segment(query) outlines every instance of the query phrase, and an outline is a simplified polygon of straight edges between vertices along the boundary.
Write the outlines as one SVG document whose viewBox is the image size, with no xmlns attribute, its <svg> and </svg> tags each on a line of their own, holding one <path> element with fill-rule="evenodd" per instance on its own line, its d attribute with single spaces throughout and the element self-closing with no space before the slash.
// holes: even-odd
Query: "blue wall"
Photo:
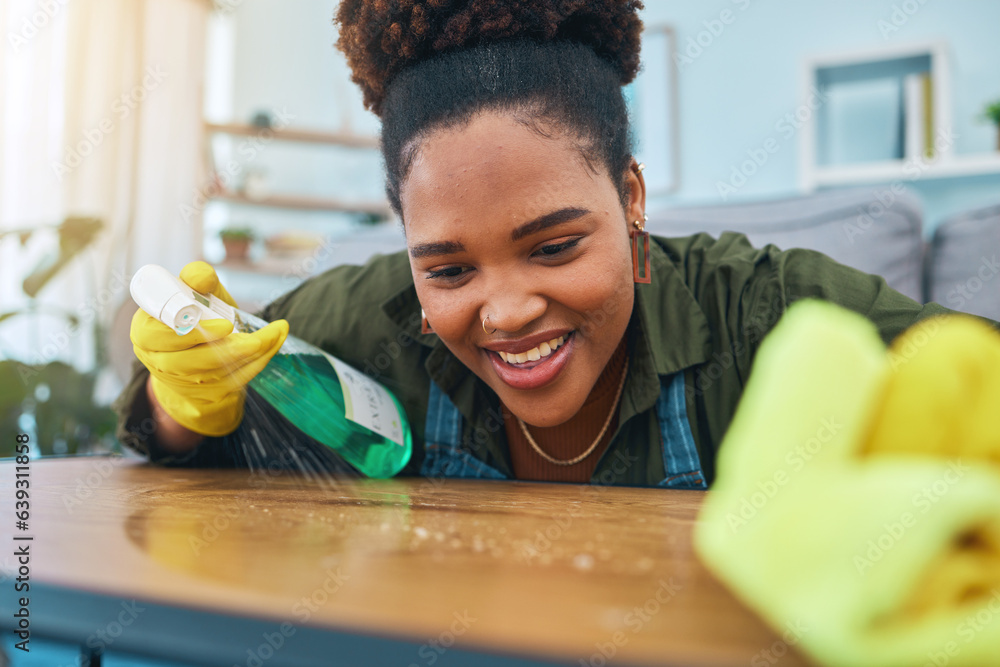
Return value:
<svg viewBox="0 0 1000 667">
<path fill-rule="evenodd" d="M 707 45 L 679 72 L 680 188 L 674 194 L 650 200 L 651 207 L 723 203 L 717 188 L 746 157 L 746 153 L 773 137 L 780 147 L 737 193 L 729 197 L 729 203 L 797 194 L 798 136 L 776 131 L 776 124 L 798 106 L 801 61 L 805 56 L 943 39 L 951 45 L 952 109 L 957 134 L 956 154 L 980 154 L 996 151 L 995 128 L 975 120 L 987 100 L 1000 97 L 1000 0 L 712 0 L 696 2 L 645 0 L 647 23 L 671 23 L 682 55 L 700 37 Z M 335 129 L 344 110 L 350 108 L 357 130 L 375 132 L 378 120 L 360 109 L 360 95 L 348 80 L 342 56 L 332 47 L 337 35 L 331 21 L 336 0 L 246 0 L 234 10 L 237 27 L 233 110 L 236 118 L 245 121 L 257 107 L 287 107 L 301 126 Z M 381 171 L 375 155 L 332 149 L 273 146 L 259 160 L 267 169 L 274 190 L 323 195 L 378 197 L 381 193 Z M 927 231 L 950 214 L 1000 201 L 1000 174 L 967 178 L 908 182 L 906 186 L 924 198 Z M 240 211 L 244 217 L 259 217 L 265 226 L 328 228 L 332 216 L 284 212 Z M 892 23 L 894 7 L 912 12 L 894 32 L 884 30 Z M 718 20 L 726 9 L 732 14 L 728 26 Z"/>
<path fill-rule="evenodd" d="M 675 26 L 679 54 L 696 54 L 689 63 L 679 63 L 680 189 L 674 194 L 651 201 L 652 206 L 723 204 L 716 183 L 728 180 L 733 167 L 746 159 L 746 152 L 774 136 L 780 147 L 728 202 L 769 198 L 797 193 L 798 137 L 775 131 L 776 122 L 798 106 L 801 61 L 806 56 L 939 40 L 947 41 L 950 47 L 953 120 L 957 136 L 956 155 L 996 152 L 996 129 L 976 120 L 986 101 L 1000 98 L 1000 3 L 996 0 L 810 0 L 710 0 L 706 2 L 646 1 L 645 19 L 650 23 L 666 22 Z M 1000 202 L 1000 173 L 986 176 L 907 182 L 906 186 L 925 199 L 925 226 L 930 231 L 944 218 L 959 211 Z M 724 10 L 731 12 L 728 26 L 718 20 Z M 885 188 L 876 184 L 868 184 L 874 191 Z"/>
</svg>

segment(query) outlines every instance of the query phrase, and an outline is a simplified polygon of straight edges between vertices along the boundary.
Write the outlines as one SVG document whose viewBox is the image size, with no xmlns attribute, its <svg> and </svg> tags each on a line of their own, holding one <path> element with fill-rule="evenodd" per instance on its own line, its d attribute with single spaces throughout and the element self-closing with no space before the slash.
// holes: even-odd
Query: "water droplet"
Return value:
<svg viewBox="0 0 1000 667">
<path fill-rule="evenodd" d="M 419 539 L 423 540 L 429 538 L 429 531 L 425 528 L 421 526 L 416 526 L 413 530 L 414 535 Z"/>
<path fill-rule="evenodd" d="M 592 555 L 583 553 L 585 554 L 579 554 L 573 558 L 573 566 L 577 569 L 583 571 L 588 571 L 592 569 L 595 561 Z"/>
</svg>

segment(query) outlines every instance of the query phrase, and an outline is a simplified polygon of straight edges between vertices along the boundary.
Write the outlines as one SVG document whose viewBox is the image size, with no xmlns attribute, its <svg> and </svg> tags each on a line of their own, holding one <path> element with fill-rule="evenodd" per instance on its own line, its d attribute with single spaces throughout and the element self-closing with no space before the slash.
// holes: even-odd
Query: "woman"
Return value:
<svg viewBox="0 0 1000 667">
<path fill-rule="evenodd" d="M 715 452 L 731 418 L 759 342 L 789 304 L 804 297 L 826 298 L 871 317 L 887 342 L 915 321 L 946 309 L 917 303 L 888 288 L 882 279 L 855 271 L 812 251 L 754 250 L 741 235 L 652 240 L 643 233 L 646 194 L 641 166 L 631 157 L 631 136 L 621 87 L 631 81 L 639 68 L 639 0 L 459 3 L 344 0 L 339 8 L 340 40 L 368 106 L 382 118 L 388 199 L 404 224 L 408 251 L 371 260 L 365 267 L 341 267 L 310 280 L 264 310 L 265 319 L 283 321 L 251 336 L 207 336 L 184 342 L 140 311 L 132 327 L 136 353 L 154 373 L 140 372 L 120 400 L 122 441 L 159 460 L 197 464 L 233 463 L 219 454 L 218 438 L 246 425 L 257 409 L 243 408 L 244 383 L 273 355 L 288 329 L 389 385 L 401 400 L 414 428 L 417 449 L 408 474 L 702 488 L 713 480 Z M 196 288 L 224 293 L 206 265 L 189 266 L 181 276 Z M 240 373 L 214 372 L 220 356 L 245 365 Z M 156 426 L 140 441 L 147 414 Z"/>
</svg>

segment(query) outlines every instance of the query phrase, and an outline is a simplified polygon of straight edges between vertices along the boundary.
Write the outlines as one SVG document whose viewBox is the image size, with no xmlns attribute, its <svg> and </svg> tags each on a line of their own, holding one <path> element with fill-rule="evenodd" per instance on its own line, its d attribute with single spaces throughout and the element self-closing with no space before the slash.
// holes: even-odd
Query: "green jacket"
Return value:
<svg viewBox="0 0 1000 667">
<path fill-rule="evenodd" d="M 681 238 L 654 238 L 651 246 L 652 284 L 635 286 L 635 304 L 628 332 L 631 363 L 622 398 L 618 428 L 592 476 L 593 483 L 655 486 L 665 475 L 655 404 L 661 392 L 661 377 L 683 371 L 687 417 L 707 481 L 714 479 L 714 457 L 738 402 L 760 342 L 790 304 L 810 296 L 831 301 L 869 317 L 887 343 L 917 320 L 951 311 L 933 303 L 922 305 L 888 287 L 883 279 L 839 264 L 819 252 L 797 249 L 753 248 L 742 234 L 726 233 L 717 240 L 705 234 Z M 372 258 L 365 266 L 340 266 L 309 280 L 267 306 L 261 314 L 265 320 L 287 319 L 292 334 L 321 348 L 380 381 L 400 399 L 413 429 L 415 455 L 403 474 L 418 474 L 424 455 L 424 428 L 432 379 L 464 416 L 463 439 L 473 456 L 512 479 L 513 475 L 497 396 L 453 355 L 436 336 L 420 334 L 420 309 L 405 252 Z M 149 436 L 148 408 L 142 390 L 148 373 L 139 366 L 132 381 L 115 404 L 120 416 L 118 438 L 127 446 L 166 464 L 226 465 L 226 461 L 211 454 L 219 439 L 209 437 L 193 454 L 180 459 L 164 455 Z"/>
</svg>

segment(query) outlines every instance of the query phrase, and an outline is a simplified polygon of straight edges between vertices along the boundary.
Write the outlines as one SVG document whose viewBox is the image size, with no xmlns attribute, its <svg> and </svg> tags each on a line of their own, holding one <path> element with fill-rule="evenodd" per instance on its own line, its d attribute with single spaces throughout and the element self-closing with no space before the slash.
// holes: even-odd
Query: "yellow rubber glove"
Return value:
<svg viewBox="0 0 1000 667">
<path fill-rule="evenodd" d="M 717 479 L 707 497 L 695 531 L 695 549 L 710 569 L 779 632 L 796 627 L 794 641 L 819 664 L 832 666 L 993 665 L 1000 654 L 1000 588 L 995 587 L 1000 526 L 1000 475 L 995 465 L 921 442 L 922 433 L 908 431 L 891 410 L 899 359 L 887 354 L 873 325 L 867 319 L 828 303 L 808 302 L 794 305 L 760 347 L 748 385 L 718 456 Z M 941 332 L 925 341 L 926 331 L 920 337 L 931 359 L 964 354 L 944 331 L 958 321 L 938 320 Z M 917 386 L 906 385 L 910 398 L 920 396 L 925 406 L 940 402 L 938 382 L 927 377 Z M 894 446 L 870 438 L 881 430 Z M 1000 374 L 998 365 L 982 373 L 991 377 Z M 918 440 L 900 448 L 901 437 Z M 954 407 L 965 412 L 974 402 Z M 989 345 L 1000 345 L 995 333 Z"/>
<path fill-rule="evenodd" d="M 167 414 L 184 427 L 210 437 L 225 435 L 235 430 L 242 420 L 246 384 L 261 371 L 280 348 L 289 332 L 286 320 L 278 320 L 251 334 L 234 332 L 232 324 L 224 319 L 202 320 L 194 330 L 183 336 L 139 309 L 133 317 L 130 334 L 136 356 L 150 370 L 153 393 Z M 219 281 L 214 269 L 205 262 L 198 261 L 187 264 L 180 274 L 181 280 L 198 292 L 212 294 L 235 307 L 235 302 Z"/>
</svg>

